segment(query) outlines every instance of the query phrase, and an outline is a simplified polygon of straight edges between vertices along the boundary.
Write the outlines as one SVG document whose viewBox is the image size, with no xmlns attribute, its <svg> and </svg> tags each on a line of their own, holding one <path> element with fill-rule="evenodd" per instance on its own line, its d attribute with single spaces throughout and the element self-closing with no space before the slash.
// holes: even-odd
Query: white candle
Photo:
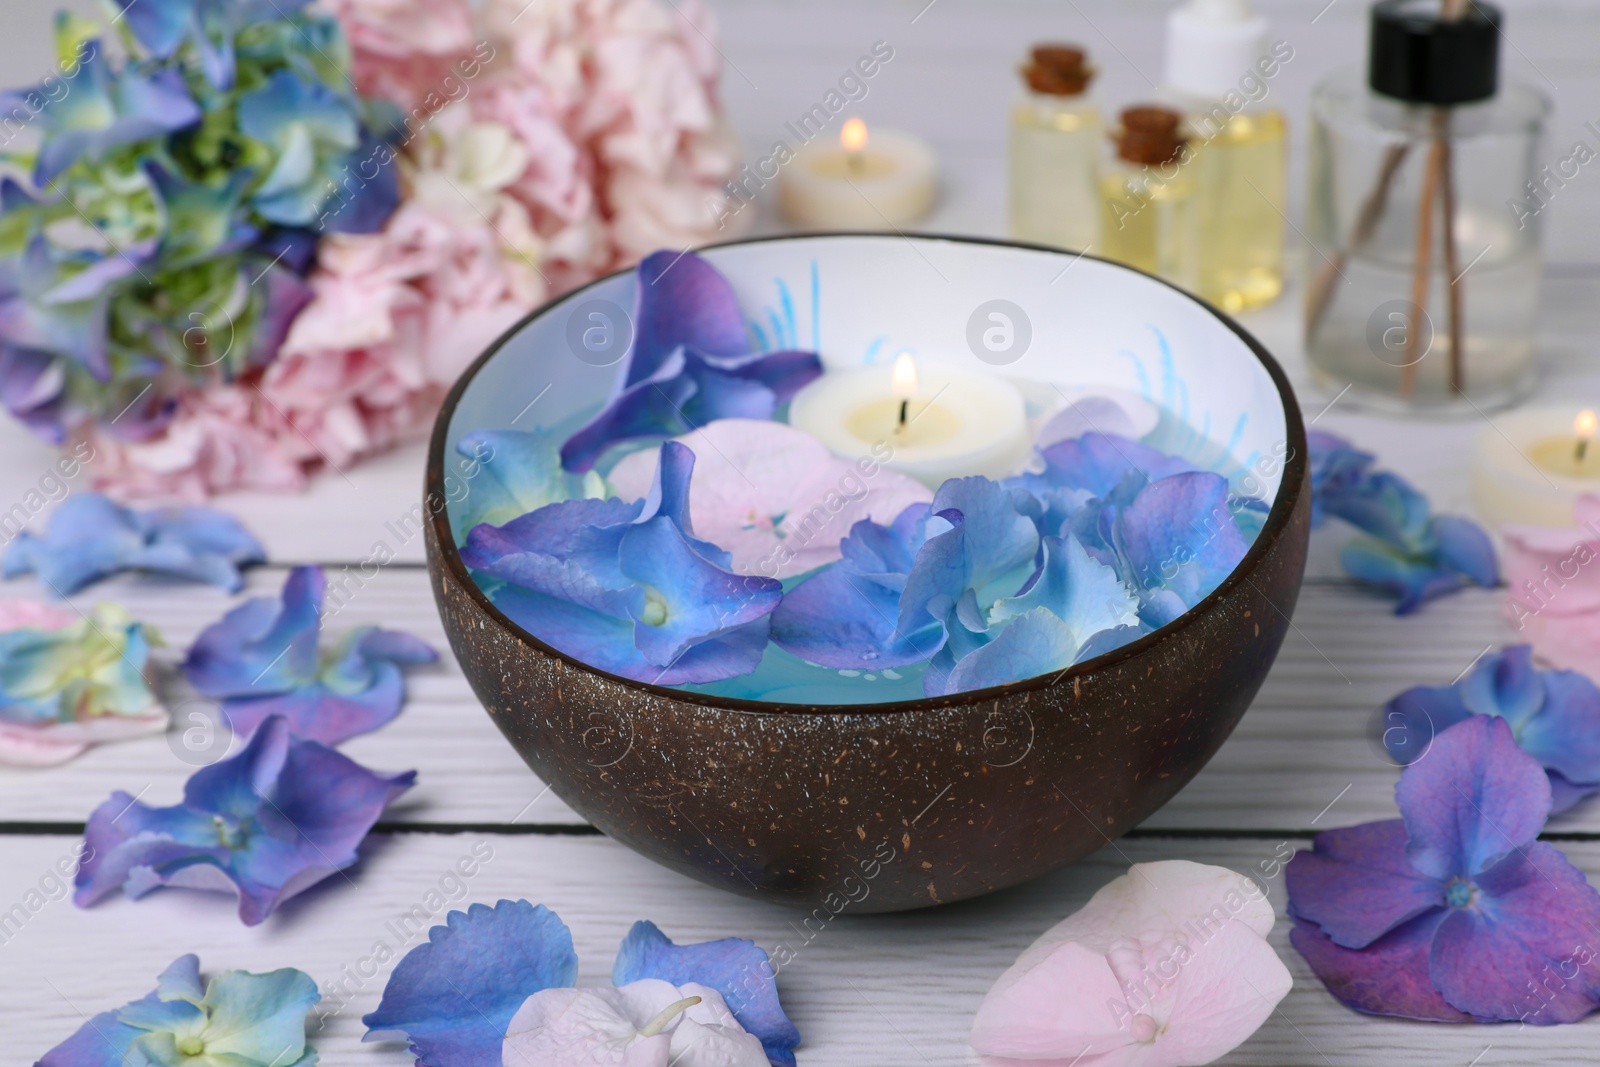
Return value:
<svg viewBox="0 0 1600 1067">
<path fill-rule="evenodd" d="M 1024 404 L 1018 389 L 999 377 L 967 371 L 942 363 L 918 363 L 902 352 L 893 363 L 825 374 L 797 393 L 790 406 L 789 423 L 815 436 L 837 454 L 849 458 L 868 458 L 907 474 L 934 488 L 949 478 L 973 475 L 1002 478 L 1021 471 L 1032 453 Z"/>
<path fill-rule="evenodd" d="M 1493 526 L 1509 523 L 1571 529 L 1576 525 L 1572 508 L 1580 495 L 1600 492 L 1600 444 L 1594 441 L 1600 422 L 1593 410 L 1574 411 L 1570 408 L 1541 408 L 1501 415 L 1479 438 L 1471 470 L 1474 505 L 1481 519 Z"/>
<path fill-rule="evenodd" d="M 889 130 L 869 131 L 863 121 L 854 117 L 843 125 L 838 145 L 818 140 L 800 149 L 779 175 L 779 203 L 788 220 L 798 226 L 815 229 L 889 230 L 911 223 L 930 212 L 937 195 L 937 163 L 928 143 L 908 133 Z"/>
</svg>

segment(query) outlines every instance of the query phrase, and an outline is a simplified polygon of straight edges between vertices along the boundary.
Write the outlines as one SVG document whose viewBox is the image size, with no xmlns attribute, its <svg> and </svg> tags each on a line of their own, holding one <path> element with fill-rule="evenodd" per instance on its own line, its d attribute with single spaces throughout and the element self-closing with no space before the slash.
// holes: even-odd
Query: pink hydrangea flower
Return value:
<svg viewBox="0 0 1600 1067">
<path fill-rule="evenodd" d="M 978 1009 L 969 1041 L 988 1067 L 1082 1063 L 1102 1067 L 1185 1067 L 1210 1063 L 1239 1045 L 1262 1025 L 1293 984 L 1288 970 L 1266 940 L 1275 920 L 1274 910 L 1257 884 L 1229 870 L 1183 860 L 1138 864 L 1097 892 L 1087 905 L 1042 935 L 997 981 Z"/>
<path fill-rule="evenodd" d="M 1557 667 L 1576 670 L 1600 679 L 1600 494 L 1581 497 L 1574 508 L 1575 528 L 1561 529 L 1512 524 L 1501 527 L 1503 541 L 1502 564 L 1509 591 L 1505 612 L 1521 640 L 1531 644 L 1540 658 Z"/>
</svg>

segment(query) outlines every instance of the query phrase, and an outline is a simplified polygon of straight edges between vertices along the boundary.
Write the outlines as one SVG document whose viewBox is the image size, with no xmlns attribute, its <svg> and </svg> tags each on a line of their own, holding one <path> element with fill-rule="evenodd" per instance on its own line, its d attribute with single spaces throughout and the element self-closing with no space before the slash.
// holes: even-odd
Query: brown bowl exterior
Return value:
<svg viewBox="0 0 1600 1067">
<path fill-rule="evenodd" d="M 1201 769 L 1229 735 L 1258 691 L 1285 637 L 1305 567 L 1310 511 L 1304 427 L 1283 373 L 1254 340 L 1218 313 L 1246 341 L 1277 382 L 1286 410 L 1288 449 L 1281 488 L 1262 531 L 1241 565 L 1215 592 L 1173 623 L 1126 646 L 1057 675 L 951 697 L 849 708 L 770 704 L 695 696 L 594 671 L 528 635 L 497 610 L 472 580 L 457 554 L 445 511 L 432 508 L 425 539 L 431 580 L 448 639 L 474 691 L 512 745 L 559 797 L 606 834 L 669 868 L 735 893 L 802 907 L 824 922 L 832 914 L 901 911 L 974 897 L 1037 877 L 1105 846 L 1160 808 Z M 461 389 L 493 349 L 458 383 L 439 418 L 430 448 L 426 492 L 442 501 L 448 425 Z"/>
</svg>

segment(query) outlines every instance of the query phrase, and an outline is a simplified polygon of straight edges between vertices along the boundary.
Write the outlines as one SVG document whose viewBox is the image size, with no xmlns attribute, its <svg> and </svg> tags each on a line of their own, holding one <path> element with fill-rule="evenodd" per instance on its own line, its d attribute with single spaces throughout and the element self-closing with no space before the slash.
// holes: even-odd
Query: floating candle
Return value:
<svg viewBox="0 0 1600 1067">
<path fill-rule="evenodd" d="M 1581 494 L 1600 492 L 1600 448 L 1591 445 L 1600 427 L 1600 417 L 1587 408 L 1574 417 L 1570 409 L 1543 408 L 1513 413 L 1496 419 L 1496 425 L 1486 430 L 1479 439 L 1472 469 L 1473 503 L 1482 518 L 1494 525 L 1509 523 L 1561 528 L 1574 527 L 1573 506 Z"/>
<path fill-rule="evenodd" d="M 869 131 L 866 122 L 855 116 L 842 125 L 838 145 L 817 141 L 801 149 L 779 175 L 779 202 L 789 222 L 808 228 L 881 230 L 894 229 L 919 219 L 931 209 L 937 192 L 937 163 L 928 143 L 908 133 L 889 130 Z"/>
<path fill-rule="evenodd" d="M 979 474 L 997 479 L 1016 472 L 1026 463 L 1030 449 L 1023 397 L 1011 384 L 995 376 L 969 372 L 941 363 L 918 364 L 909 353 L 901 353 L 892 364 L 827 373 L 800 391 L 790 405 L 789 423 L 815 436 L 837 454 L 852 458 L 869 458 L 935 487 L 948 478 Z"/>
</svg>

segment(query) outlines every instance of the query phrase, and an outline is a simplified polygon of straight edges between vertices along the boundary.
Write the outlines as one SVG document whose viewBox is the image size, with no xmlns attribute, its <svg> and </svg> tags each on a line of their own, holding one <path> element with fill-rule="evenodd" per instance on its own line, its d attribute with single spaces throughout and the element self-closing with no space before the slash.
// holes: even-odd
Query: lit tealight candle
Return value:
<svg viewBox="0 0 1600 1067">
<path fill-rule="evenodd" d="M 816 229 L 852 229 L 881 230 L 902 227 L 924 216 L 932 208 L 937 192 L 937 164 L 931 148 L 921 139 L 904 132 L 886 130 L 868 131 L 865 121 L 853 116 L 842 125 L 837 145 L 818 140 L 801 148 L 779 174 L 779 201 L 785 215 L 794 225 Z"/>
<path fill-rule="evenodd" d="M 789 423 L 811 434 L 840 456 L 869 459 L 912 476 L 935 488 L 948 478 L 979 474 L 998 479 L 1017 472 L 1025 465 L 1031 452 L 1022 394 L 1003 379 L 930 362 L 920 367 L 909 353 L 901 353 L 890 366 L 871 366 L 855 370 L 827 373 L 800 391 L 790 404 Z"/>
<path fill-rule="evenodd" d="M 1481 518 L 1494 525 L 1509 523 L 1564 528 L 1575 526 L 1573 506 L 1580 495 L 1600 492 L 1600 448 L 1591 445 L 1600 427 L 1600 418 L 1589 408 L 1572 417 L 1570 409 L 1535 409 L 1500 417 L 1480 436 L 1472 469 L 1473 500 Z"/>
</svg>

